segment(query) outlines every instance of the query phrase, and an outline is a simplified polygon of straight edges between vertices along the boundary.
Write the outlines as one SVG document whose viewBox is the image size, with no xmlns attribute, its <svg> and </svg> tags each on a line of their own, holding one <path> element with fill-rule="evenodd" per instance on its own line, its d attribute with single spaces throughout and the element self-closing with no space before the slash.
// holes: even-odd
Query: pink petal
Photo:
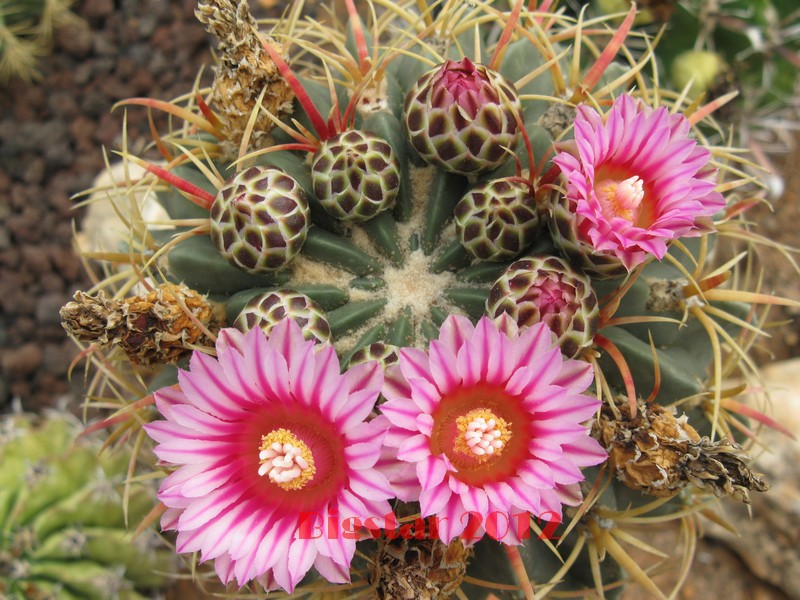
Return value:
<svg viewBox="0 0 800 600">
<path fill-rule="evenodd" d="M 592 365 L 586 362 L 577 360 L 565 360 L 562 364 L 561 371 L 552 379 L 552 384 L 563 387 L 574 393 L 580 393 L 586 390 L 592 384 L 594 377 L 594 371 Z"/>
<path fill-rule="evenodd" d="M 423 488 L 419 496 L 421 515 L 425 517 L 432 515 L 437 515 L 442 512 L 445 506 L 450 500 L 452 493 L 446 482 L 443 482 L 437 485 L 427 488 Z"/>
<path fill-rule="evenodd" d="M 502 511 L 508 511 L 511 507 L 512 502 L 515 496 L 509 485 L 501 481 L 484 485 L 484 490 L 490 503 L 494 509 Z"/>
<path fill-rule="evenodd" d="M 345 431 L 365 420 L 372 410 L 374 406 L 383 384 L 383 372 L 378 363 L 374 361 L 349 368 L 345 375 L 350 387 L 349 396 L 344 396 L 335 400 L 331 410 L 335 415 L 337 427 Z"/>
<path fill-rule="evenodd" d="M 530 486 L 537 488 L 544 489 L 551 488 L 555 485 L 555 481 L 553 472 L 549 465 L 539 460 L 532 459 L 525 462 L 520 468 L 517 473 L 521 480 Z"/>
<path fill-rule="evenodd" d="M 237 486 L 229 486 L 221 490 L 217 490 L 202 498 L 196 500 L 184 511 L 179 520 L 179 527 L 182 529 L 194 529 L 204 525 L 216 517 L 240 498 L 247 490 L 246 486 L 241 485 Z"/>
<path fill-rule="evenodd" d="M 429 456 L 416 463 L 416 471 L 420 484 L 424 490 L 437 486 L 443 481 L 444 477 L 447 472 L 447 468 L 445 462 L 439 457 Z"/>
<path fill-rule="evenodd" d="M 389 367 L 386 371 L 384 383 L 381 392 L 385 398 L 389 401 L 409 399 L 411 396 L 411 390 L 410 386 L 400 370 L 400 366 L 396 364 Z"/>
<path fill-rule="evenodd" d="M 321 575 L 329 582 L 341 584 L 350 582 L 350 573 L 349 564 L 345 567 L 334 562 L 328 557 L 318 554 L 315 559 L 314 566 Z"/>
<path fill-rule="evenodd" d="M 435 410 L 439 403 L 441 396 L 436 386 L 427 379 L 420 378 L 408 379 L 411 386 L 411 398 L 423 413 L 431 413 Z"/>
<path fill-rule="evenodd" d="M 449 315 L 440 328 L 438 340 L 442 345 L 444 349 L 448 350 L 452 355 L 457 355 L 459 350 L 471 337 L 474 331 L 474 327 L 467 317 L 459 315 Z"/>
<path fill-rule="evenodd" d="M 247 369 L 247 364 L 242 356 L 251 356 L 259 351 L 260 342 L 266 342 L 263 332 L 256 328 L 247 332 L 241 341 L 242 347 L 242 353 L 235 351 L 228 351 L 218 354 L 218 361 L 221 370 L 226 376 L 228 384 L 235 394 L 249 402 L 255 402 L 263 396 L 264 391 L 259 384 L 258 370 Z"/>
<path fill-rule="evenodd" d="M 458 496 L 452 496 L 443 510 L 437 511 L 438 518 L 437 525 L 440 540 L 447 545 L 454 538 L 462 534 L 469 523 L 469 513 L 466 513 L 462 504 Z"/>
<path fill-rule="evenodd" d="M 455 366 L 456 362 L 456 354 L 452 352 L 442 343 L 436 340 L 430 342 L 429 351 L 429 366 L 431 375 L 440 394 L 445 395 L 454 389 L 461 383 L 461 379 Z"/>
<path fill-rule="evenodd" d="M 295 587 L 302 579 L 310 569 L 318 554 L 316 546 L 313 540 L 301 539 L 296 539 L 291 546 L 288 555 L 288 562 L 290 581 L 290 586 L 285 589 L 291 594 Z"/>
<path fill-rule="evenodd" d="M 427 355 L 422 351 L 416 348 L 411 347 L 409 348 L 402 348 L 399 353 L 399 364 L 400 370 L 405 378 L 410 381 L 420 379 L 424 380 L 434 387 L 434 380 L 430 371 Z"/>
<path fill-rule="evenodd" d="M 417 417 L 420 413 L 420 408 L 412 401 L 409 399 L 391 400 L 384 403 L 379 407 L 380 412 L 388 418 L 391 423 L 398 427 L 411 431 L 417 430 Z"/>
<path fill-rule="evenodd" d="M 227 585 L 229 583 L 233 580 L 233 564 L 230 558 L 227 554 L 223 554 L 216 559 L 214 564 L 215 570 L 222 583 Z"/>
<path fill-rule="evenodd" d="M 422 460 L 431 455 L 430 445 L 430 441 L 428 437 L 421 434 L 417 434 L 406 439 L 399 448 L 397 454 L 397 459 L 409 462 L 415 462 Z"/>
<path fill-rule="evenodd" d="M 361 471 L 351 471 L 348 484 L 350 489 L 359 496 L 374 500 L 383 500 L 393 496 L 391 487 L 385 476 L 380 472 L 376 470 L 365 470 Z"/>
<path fill-rule="evenodd" d="M 580 467 L 592 466 L 603 463 L 608 457 L 608 455 L 599 442 L 588 436 L 582 436 L 562 445 L 563 452 L 573 463 Z"/>
<path fill-rule="evenodd" d="M 319 408 L 321 412 L 332 420 L 336 419 L 333 412 L 334 399 L 348 394 L 347 379 L 341 375 L 340 363 L 333 346 L 326 344 L 317 344 L 315 348 L 316 359 L 315 363 L 314 384 L 310 394 L 312 403 Z"/>
<path fill-rule="evenodd" d="M 349 468 L 358 470 L 367 469 L 375 465 L 380 456 L 380 445 L 364 443 L 348 445 L 345 449 L 345 459 Z"/>
<path fill-rule="evenodd" d="M 460 496 L 465 509 L 467 511 L 477 512 L 484 516 L 488 514 L 488 498 L 486 493 L 482 489 L 474 487 L 468 486 L 467 490 Z"/>
</svg>

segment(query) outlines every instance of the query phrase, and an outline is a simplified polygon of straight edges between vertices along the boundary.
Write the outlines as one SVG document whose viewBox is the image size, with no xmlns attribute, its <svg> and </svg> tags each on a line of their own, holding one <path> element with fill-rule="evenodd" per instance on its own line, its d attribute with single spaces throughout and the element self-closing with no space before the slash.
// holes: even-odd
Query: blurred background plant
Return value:
<svg viewBox="0 0 800 600">
<path fill-rule="evenodd" d="M 28 81 L 39 79 L 41 74 L 37 66 L 38 61 L 51 51 L 54 30 L 59 27 L 74 21 L 75 15 L 69 10 L 74 0 L 0 0 L 0 84 L 6 83 L 12 78 L 16 77 Z"/>
<path fill-rule="evenodd" d="M 4 416 L 0 422 L 0 597 L 22 600 L 41 600 L 104 599 L 137 600 L 152 597 L 152 592 L 166 584 L 165 571 L 171 571 L 176 562 L 172 551 L 151 527 L 135 535 L 133 530 L 151 509 L 155 499 L 155 488 L 150 481 L 130 481 L 134 465 L 127 454 L 104 449 L 98 435 L 80 436 L 84 428 L 80 421 L 64 411 L 49 411 L 41 416 L 18 413 Z"/>
</svg>

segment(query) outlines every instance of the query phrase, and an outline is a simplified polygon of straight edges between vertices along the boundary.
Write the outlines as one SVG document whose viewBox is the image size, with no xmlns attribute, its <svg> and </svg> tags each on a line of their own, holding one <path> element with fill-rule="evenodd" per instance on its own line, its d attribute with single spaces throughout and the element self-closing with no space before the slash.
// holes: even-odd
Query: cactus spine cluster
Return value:
<svg viewBox="0 0 800 600">
<path fill-rule="evenodd" d="M 160 143 L 164 161 L 153 164 L 123 152 L 124 159 L 144 166 L 159 185 L 155 195 L 175 224 L 171 231 L 139 228 L 131 253 L 135 266 L 126 285 L 118 272 L 105 285 L 123 296 L 144 276 L 146 285 L 185 284 L 225 311 L 228 323 L 244 331 L 258 327 L 268 333 L 281 319 L 295 319 L 307 338 L 333 343 L 345 367 L 376 359 L 386 367 L 396 363 L 401 348 L 426 349 L 450 314 L 472 318 L 506 314 L 522 328 L 545 321 L 565 355 L 593 364 L 596 375 L 594 393 L 605 402 L 603 440 L 610 454 L 628 455 L 616 446 L 631 441 L 612 424 L 631 425 L 643 401 L 668 408 L 678 402 L 694 427 L 700 453 L 714 450 L 721 437 L 741 441 L 738 403 L 724 377 L 736 372 L 748 380 L 757 377 L 746 350 L 757 327 L 747 303 L 788 303 L 781 299 L 722 286 L 737 266 L 733 261 L 717 271 L 708 260 L 714 241 L 737 236 L 739 210 L 722 213 L 691 230 L 694 237 L 675 240 L 664 259 L 629 265 L 588 246 L 584 225 L 552 159 L 557 151 L 574 150 L 576 106 L 606 111 L 617 97 L 634 94 L 642 104 L 658 102 L 702 128 L 715 107 L 689 104 L 675 90 L 655 89 L 652 56 L 620 52 L 636 16 L 630 10 L 621 23 L 610 17 L 591 25 L 554 11 L 552 1 L 535 6 L 460 3 L 376 2 L 373 16 L 359 15 L 350 1 L 347 27 L 329 29 L 299 17 L 299 7 L 268 31 L 258 33 L 243 1 L 202 0 L 197 15 L 223 43 L 214 89 L 200 91 L 197 106 L 172 105 L 167 111 L 193 125 L 164 134 L 179 151 Z M 700 510 L 708 509 L 706 493 L 680 480 L 684 471 L 667 456 L 654 458 L 676 483 L 671 498 L 659 501 L 605 468 L 586 469 L 583 505 L 565 514 L 565 523 L 536 523 L 510 560 L 502 545 L 487 537 L 451 556 L 432 539 L 361 545 L 374 568 L 352 570 L 354 594 L 418 584 L 431 577 L 452 577 L 431 587 L 431 597 L 517 597 L 553 591 L 616 595 L 624 579 L 634 580 L 658 597 L 666 597 L 623 548 L 631 515 L 659 514 L 695 532 Z M 626 215 L 653 192 L 630 174 L 609 173 L 626 181 L 603 192 L 610 220 Z M 735 154 L 715 148 L 719 189 L 729 191 L 729 207 L 743 200 Z M 260 68 L 259 89 L 234 96 L 220 82 L 233 80 L 234 53 L 249 55 L 248 68 Z M 141 380 L 135 364 L 115 347 L 118 380 Z M 174 371 L 164 369 L 152 387 L 177 384 Z M 742 489 L 757 478 L 746 477 L 715 489 Z M 251 99 L 252 118 L 242 127 L 244 97 Z M 442 562 L 422 565 L 412 557 L 424 554 Z M 299 48 L 318 62 L 290 59 Z M 212 348 L 186 344 L 184 356 Z M 130 105 L 157 106 L 149 99 L 132 99 Z M 687 560 L 693 544 L 688 539 L 680 551 Z M 717 479 L 736 476 L 715 468 Z M 563 538 L 556 550 L 548 536 Z"/>
<path fill-rule="evenodd" d="M 3 0 L 0 4 L 0 85 L 15 77 L 28 81 L 38 77 L 37 61 L 49 52 L 54 29 L 69 22 L 76 17 L 69 10 L 72 0 Z"/>
</svg>

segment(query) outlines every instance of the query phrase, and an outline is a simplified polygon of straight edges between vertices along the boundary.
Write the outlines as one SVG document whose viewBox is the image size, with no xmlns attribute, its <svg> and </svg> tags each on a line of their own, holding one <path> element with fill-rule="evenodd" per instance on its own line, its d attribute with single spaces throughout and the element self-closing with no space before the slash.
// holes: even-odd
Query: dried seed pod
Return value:
<svg viewBox="0 0 800 600">
<path fill-rule="evenodd" d="M 631 419 L 629 406 L 624 402 L 617 406 L 622 418 L 616 418 L 608 406 L 604 406 L 595 429 L 596 435 L 609 453 L 610 464 L 616 471 L 618 478 L 627 486 L 653 496 L 666 497 L 672 496 L 690 484 L 721 497 L 731 496 L 749 504 L 748 491 L 766 491 L 769 486 L 748 468 L 749 458 L 738 445 L 727 440 L 712 441 L 700 435 L 688 422 L 686 414 L 677 417 L 669 410 L 655 403 L 640 404 L 636 417 Z"/>
<path fill-rule="evenodd" d="M 175 363 L 184 356 L 189 354 L 195 346 L 213 346 L 213 341 L 208 337 L 206 332 L 214 333 L 224 324 L 222 319 L 202 295 L 182 285 L 164 284 L 148 294 L 116 300 L 108 299 L 102 290 L 94 297 L 79 291 L 75 293 L 74 299 L 59 310 L 63 326 L 69 334 L 84 343 L 96 343 L 103 347 L 120 346 L 134 363 L 148 365 L 152 364 Z"/>
<path fill-rule="evenodd" d="M 264 273 L 280 270 L 299 252 L 306 238 L 309 225 L 309 207 L 306 195 L 299 183 L 279 169 L 255 166 L 236 174 L 220 189 L 211 208 L 211 238 L 219 251 L 231 264 L 251 273 Z"/>
<path fill-rule="evenodd" d="M 245 333 L 258 326 L 266 335 L 282 320 L 288 318 L 293 319 L 301 327 L 305 339 L 316 339 L 322 342 L 327 342 L 331 340 L 331 330 L 323 311 L 318 304 L 308 297 L 293 290 L 282 290 L 260 294 L 251 299 L 236 319 L 234 326 Z"/>
<path fill-rule="evenodd" d="M 198 19 L 219 42 L 218 51 L 219 63 L 216 68 L 210 101 L 219 114 L 223 129 L 224 138 L 231 143 L 231 150 L 237 150 L 251 116 L 256 107 L 260 94 L 266 88 L 261 104 L 267 111 L 278 116 L 291 112 L 294 94 L 263 47 L 257 24 L 250 13 L 247 1 L 221 0 L 201 0 L 195 12 Z M 267 135 L 274 123 L 264 111 L 259 111 L 251 137 L 251 146 L 262 147 L 262 142 L 270 139 Z M 269 38 L 268 43 L 288 62 L 289 57 L 280 44 Z"/>
</svg>

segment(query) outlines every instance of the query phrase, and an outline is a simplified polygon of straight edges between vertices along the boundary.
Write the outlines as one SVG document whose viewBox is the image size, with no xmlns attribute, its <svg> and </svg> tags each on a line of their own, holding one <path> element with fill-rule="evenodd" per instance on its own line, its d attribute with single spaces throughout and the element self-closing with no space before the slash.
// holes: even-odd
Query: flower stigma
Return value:
<svg viewBox="0 0 800 600">
<path fill-rule="evenodd" d="M 270 480 L 283 489 L 288 490 L 298 490 L 303 488 L 314 476 L 316 472 L 313 456 L 308 446 L 288 429 L 279 428 L 262 437 L 259 455 L 260 466 L 258 470 L 259 477 L 267 475 Z"/>
</svg>

